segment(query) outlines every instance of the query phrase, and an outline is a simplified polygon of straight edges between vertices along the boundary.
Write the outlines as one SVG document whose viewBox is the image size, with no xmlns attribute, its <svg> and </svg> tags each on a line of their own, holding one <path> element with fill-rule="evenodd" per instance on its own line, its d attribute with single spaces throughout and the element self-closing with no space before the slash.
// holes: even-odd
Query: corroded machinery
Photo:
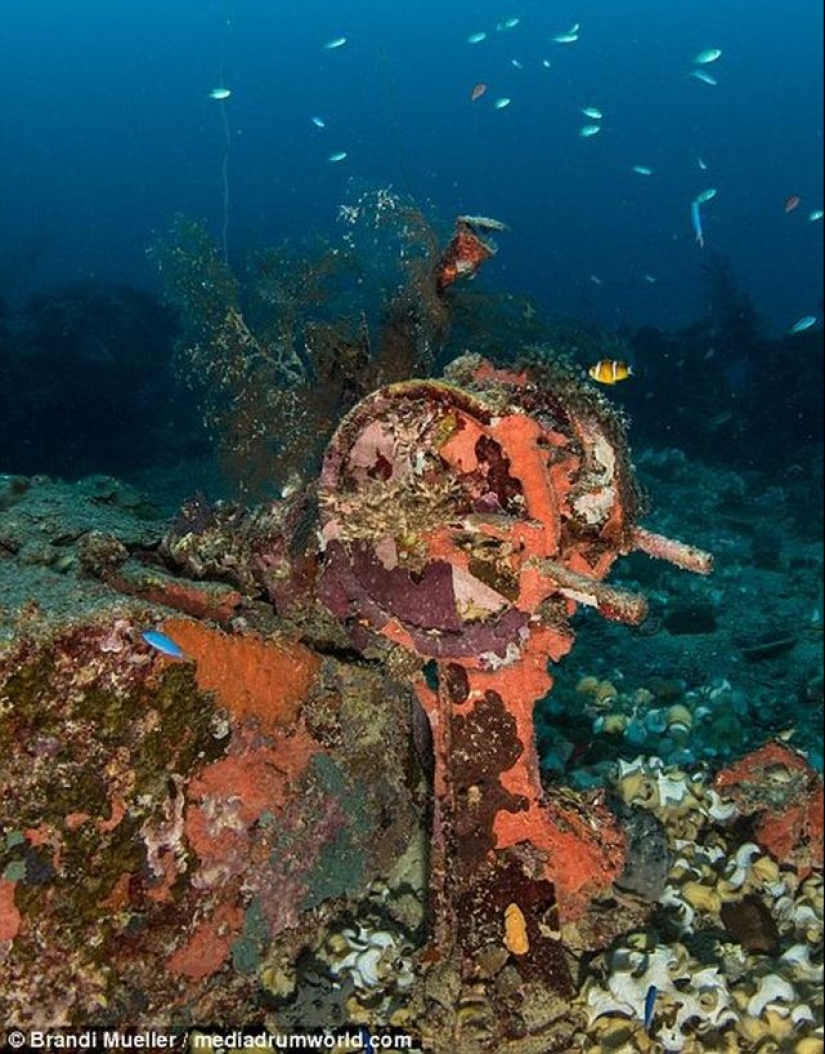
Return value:
<svg viewBox="0 0 825 1054">
<path fill-rule="evenodd" d="M 474 970 L 498 956 L 513 955 L 523 976 L 554 977 L 563 989 L 565 969 L 559 945 L 560 918 L 574 918 L 620 873 L 624 858 L 622 833 L 604 805 L 546 794 L 540 783 L 533 729 L 532 707 L 553 685 L 550 669 L 574 644 L 569 618 L 581 603 L 609 618 L 636 625 L 646 616 L 645 599 L 602 582 L 617 557 L 639 549 L 703 574 L 712 568 L 709 555 L 639 528 L 635 522 L 638 503 L 621 421 L 598 394 L 588 390 L 567 370 L 545 366 L 516 372 L 497 369 L 471 355 L 452 364 L 444 381 L 411 381 L 382 389 L 361 402 L 343 421 L 326 452 L 319 489 L 324 554 L 319 590 L 322 601 L 360 637 L 370 629 L 423 660 L 414 686 L 431 725 L 435 763 L 435 806 L 431 883 L 436 957 L 458 954 Z"/>
<path fill-rule="evenodd" d="M 472 354 L 455 360 L 442 378 L 384 382 L 426 370 L 448 321 L 452 283 L 475 274 L 496 249 L 488 235 L 504 226 L 486 217 L 461 216 L 444 253 L 426 259 L 421 280 L 390 306 L 377 359 L 352 388 L 348 370 L 370 347 L 326 340 L 349 412 L 341 419 L 336 400 L 312 399 L 330 373 L 320 370 L 282 389 L 281 345 L 252 341 L 229 292 L 206 319 L 195 347 L 210 354 L 216 376 L 236 362 L 246 383 L 249 435 L 268 440 L 292 422 L 287 454 L 324 436 L 321 421 L 338 422 L 316 481 L 289 484 L 280 500 L 252 509 L 191 499 L 161 539 L 88 530 L 77 544 L 79 566 L 102 598 L 100 608 L 67 626 L 20 621 L 20 640 L 0 654 L 0 744 L 9 759 L 0 780 L 10 819 L 0 851 L 0 983 L 19 1027 L 53 1019 L 84 1025 L 121 1020 L 189 1028 L 194 1021 L 257 1019 L 264 1005 L 270 1030 L 351 1022 L 408 1028 L 431 1051 L 467 1054 L 492 1049 L 533 1054 L 573 1034 L 570 926 L 582 927 L 578 947 L 604 949 L 618 932 L 597 904 L 625 864 L 624 835 L 600 794 L 541 787 L 534 736 L 533 705 L 553 687 L 552 667 L 574 644 L 571 616 L 582 605 L 628 625 L 644 620 L 645 599 L 604 582 L 616 559 L 637 549 L 698 573 L 710 571 L 709 555 L 645 530 L 621 418 L 571 365 L 539 352 L 525 365 L 503 370 Z M 190 309 L 202 312 L 202 268 L 186 269 Z M 144 629 L 161 628 L 182 655 L 149 650 Z M 270 354 L 272 368 L 251 378 L 245 368 Z M 421 706 L 410 709 L 410 682 Z M 278 474 L 264 457 L 267 481 Z"/>
</svg>

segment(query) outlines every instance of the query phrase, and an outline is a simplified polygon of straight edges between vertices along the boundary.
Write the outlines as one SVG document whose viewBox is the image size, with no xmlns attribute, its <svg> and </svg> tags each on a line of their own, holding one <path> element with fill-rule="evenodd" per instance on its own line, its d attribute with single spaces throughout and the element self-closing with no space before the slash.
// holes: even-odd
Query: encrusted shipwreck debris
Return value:
<svg viewBox="0 0 825 1054">
<path fill-rule="evenodd" d="M 645 618 L 645 601 L 601 582 L 618 556 L 637 548 L 705 574 L 711 568 L 709 555 L 636 528 L 637 501 L 622 428 L 605 403 L 548 370 L 498 371 L 483 360 L 467 357 L 451 365 L 446 381 L 412 381 L 382 389 L 358 405 L 343 421 L 326 452 L 318 494 L 324 555 L 319 594 L 361 641 L 367 627 L 423 660 L 414 687 L 431 723 L 435 757 L 435 807 L 430 887 L 434 920 L 432 958 L 453 961 L 465 980 L 509 963 L 525 982 L 535 981 L 563 996 L 573 989 L 561 941 L 561 921 L 578 918 L 620 873 L 624 863 L 623 839 L 616 820 L 604 806 L 544 792 L 539 777 L 532 718 L 533 704 L 553 685 L 548 665 L 564 656 L 574 644 L 569 619 L 579 602 L 593 607 L 609 618 L 634 624 Z M 465 1038 L 459 1017 L 441 1026 L 456 1042 Z"/>
<path fill-rule="evenodd" d="M 589 951 L 606 948 L 623 924 L 596 905 L 625 867 L 624 834 L 601 798 L 541 787 L 532 706 L 553 686 L 551 668 L 574 644 L 570 618 L 580 604 L 634 626 L 646 617 L 645 599 L 604 582 L 616 559 L 636 549 L 705 575 L 712 565 L 708 554 L 644 530 L 622 420 L 567 367 L 537 362 L 507 370 L 468 354 L 450 365 L 443 379 L 410 379 L 380 387 L 350 408 L 326 448 L 319 479 L 252 511 L 191 500 L 162 539 L 131 551 L 113 536 L 85 537 L 81 571 L 111 592 L 93 616 L 71 624 L 25 627 L 0 656 L 0 988 L 9 1026 L 98 1025 L 191 1027 L 206 1021 L 264 1022 L 271 1032 L 349 1023 L 403 1026 L 435 1054 L 567 1051 L 576 1029 L 574 963 L 563 935 L 571 925 L 590 936 Z M 483 237 L 502 223 L 465 215 L 427 277 L 437 298 L 495 250 Z M 141 630 L 156 625 L 177 644 L 183 660 L 148 649 Z M 420 336 L 421 314 L 405 312 L 406 325 Z"/>
<path fill-rule="evenodd" d="M 491 231 L 501 232 L 507 230 L 506 224 L 488 217 L 464 215 L 456 218 L 453 236 L 437 264 L 435 271 L 436 287 L 439 293 L 443 292 L 459 279 L 475 277 L 482 264 L 497 252 L 496 244 L 488 237 Z"/>
<path fill-rule="evenodd" d="M 193 661 L 179 662 L 149 651 L 139 633 L 147 612 L 121 608 L 91 623 L 23 639 L 0 656 L 0 995 L 4 1027 L 107 1026 L 181 1026 L 213 1020 L 245 1022 L 258 1014 L 262 999 L 284 993 L 280 961 L 292 962 L 292 991 L 299 983 L 293 965 L 305 950 L 323 942 L 328 924 L 353 890 L 366 891 L 375 882 L 385 893 L 384 912 L 393 911 L 387 875 L 409 882 L 400 864 L 420 837 L 422 789 L 411 756 L 406 692 L 377 670 L 341 664 L 287 638 L 230 635 L 188 618 L 165 622 Z M 379 741 L 385 766 L 374 765 Z M 410 932 L 421 921 L 407 911 Z"/>
</svg>

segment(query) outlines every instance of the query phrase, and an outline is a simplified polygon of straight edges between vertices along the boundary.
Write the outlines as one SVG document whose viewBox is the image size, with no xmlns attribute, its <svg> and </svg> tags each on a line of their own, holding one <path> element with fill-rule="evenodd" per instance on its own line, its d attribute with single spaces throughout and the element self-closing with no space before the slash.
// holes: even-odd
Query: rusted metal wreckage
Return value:
<svg viewBox="0 0 825 1054">
<path fill-rule="evenodd" d="M 541 787 L 532 710 L 553 685 L 552 666 L 574 646 L 571 618 L 580 605 L 632 626 L 645 619 L 646 600 L 604 581 L 617 559 L 636 550 L 704 575 L 712 568 L 709 554 L 644 529 L 622 420 L 578 371 L 548 361 L 501 369 L 473 354 L 452 362 L 442 379 L 412 379 L 384 386 L 358 402 L 340 422 L 326 450 L 319 479 L 269 506 L 249 511 L 189 502 L 158 548 L 151 569 L 138 569 L 118 541 L 102 537 L 85 542 L 85 570 L 159 613 L 171 608 L 185 615 L 164 625 L 195 664 L 192 683 L 163 656 L 147 657 L 133 613 L 56 636 L 49 647 L 67 661 L 41 664 L 38 643 L 24 641 L 0 663 L 0 689 L 21 692 L 14 734 L 22 758 L 39 744 L 25 711 L 60 702 L 52 724 L 78 731 L 62 748 L 77 774 L 96 779 L 109 746 L 94 751 L 96 719 L 82 700 L 93 690 L 106 701 L 124 740 L 97 808 L 46 792 L 55 809 L 23 824 L 35 844 L 52 846 L 57 893 L 41 902 L 18 876 L 0 884 L 0 927 L 11 971 L 39 932 L 65 933 L 66 919 L 54 906 L 73 903 L 75 883 L 59 869 L 83 833 L 83 857 L 100 872 L 101 898 L 72 915 L 72 948 L 107 947 L 112 977 L 121 949 L 134 942 L 147 974 L 111 982 L 126 1007 L 135 991 L 146 1014 L 174 1019 L 181 1006 L 228 1017 L 235 995 L 212 982 L 219 971 L 252 951 L 261 959 L 261 984 L 286 1004 L 295 997 L 296 969 L 271 965 L 314 941 L 297 924 L 304 900 L 263 902 L 278 886 L 314 891 L 314 905 L 344 893 L 345 872 L 331 884 L 322 874 L 324 855 L 347 830 L 362 879 L 386 872 L 402 845 L 381 826 L 381 793 L 402 794 L 403 773 L 377 779 L 366 764 L 369 718 L 354 701 L 367 674 L 340 663 L 332 674 L 312 648 L 325 618 L 351 649 L 384 658 L 395 685 L 402 669 L 429 721 L 433 761 L 428 944 L 421 961 L 450 963 L 458 978 L 493 978 L 506 962 L 524 979 L 568 995 L 573 986 L 561 941 L 562 923 L 581 917 L 622 871 L 625 841 L 614 815 L 593 797 Z M 504 225 L 485 217 L 462 216 L 431 277 L 439 298 L 460 278 L 471 277 L 496 250 L 488 236 Z M 280 620 L 277 640 L 246 631 L 236 612 L 255 594 L 266 597 Z M 158 725 L 175 729 L 158 754 L 165 781 L 136 767 L 133 745 Z M 366 747 L 349 745 L 332 712 L 335 699 L 358 716 Z M 185 688 L 193 716 L 205 698 L 220 708 L 207 717 L 178 719 L 172 700 Z M 95 960 L 65 966 L 74 988 L 99 970 Z M 68 1014 L 74 1024 L 97 1020 L 91 996 Z M 16 1016 L 41 982 L 25 974 Z M 334 798 L 349 780 L 352 813 Z M 501 1050 L 511 1037 L 506 1022 L 494 1028 Z M 400 707 L 396 689 L 384 691 L 386 706 Z M 393 741 L 392 756 L 399 771 L 404 744 Z M 403 833 L 414 829 L 413 809 L 406 805 Z M 138 851 L 126 821 L 136 828 L 146 849 Z M 238 809 L 236 797 L 248 784 L 252 796 Z M 468 1049 L 439 1034 L 445 1050 Z M 330 924 L 319 906 L 312 926 Z M 154 947 L 153 924 L 166 936 Z M 111 906 L 123 915 L 123 938 Z M 203 582 L 229 579 L 232 589 Z"/>
</svg>

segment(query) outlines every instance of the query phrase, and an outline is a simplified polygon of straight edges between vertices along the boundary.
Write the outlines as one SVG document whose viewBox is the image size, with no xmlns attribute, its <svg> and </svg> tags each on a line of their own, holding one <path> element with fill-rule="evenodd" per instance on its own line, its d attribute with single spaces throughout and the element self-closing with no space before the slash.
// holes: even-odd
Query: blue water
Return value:
<svg viewBox="0 0 825 1054">
<path fill-rule="evenodd" d="M 309 590 L 321 554 L 314 554 L 313 488 L 299 502 L 257 519 L 220 513 L 216 528 L 208 504 L 218 498 L 270 499 L 317 477 L 317 456 L 370 373 L 360 352 L 421 352 L 435 347 L 435 362 L 470 349 L 511 364 L 532 341 L 569 354 L 584 374 L 603 356 L 621 355 L 634 369 L 627 383 L 603 390 L 627 413 L 639 487 L 651 498 L 646 526 L 713 552 L 717 571 L 699 579 L 634 554 L 619 564 L 610 581 L 650 600 L 650 618 L 638 629 L 605 621 L 587 607 L 577 614 L 575 651 L 554 669 L 555 689 L 536 707 L 537 744 L 549 798 L 560 785 L 600 794 L 619 762 L 639 755 L 708 773 L 779 736 L 822 772 L 823 10 L 821 0 L 0 0 L 0 640 L 21 630 L 23 660 L 41 638 L 41 619 L 61 619 L 68 604 L 79 642 L 87 597 L 106 612 L 94 574 L 116 589 L 150 583 L 165 550 L 148 541 L 170 513 L 198 492 L 175 527 L 194 540 L 186 573 L 197 567 L 201 536 L 208 575 L 250 591 L 232 625 L 270 633 L 274 623 L 261 598 L 271 591 L 276 606 L 291 588 Z M 334 245 L 353 231 L 338 214 L 360 194 L 388 187 L 425 211 L 444 246 L 460 213 L 496 217 L 510 227 L 475 283 L 458 282 L 438 300 L 430 270 L 403 296 L 381 284 L 387 259 L 347 260 L 347 315 L 324 328 L 340 302 L 279 288 L 285 256 L 262 275 L 244 269 L 253 250 L 317 235 Z M 25 1021 L 49 1019 L 26 1003 L 43 980 L 78 997 L 56 1007 L 78 1024 L 149 1015 L 166 998 L 163 977 L 143 992 L 140 970 L 121 976 L 70 949 L 120 939 L 116 920 L 84 910 L 42 965 L 31 950 L 67 908 L 43 867 L 20 859 L 26 891 L 22 958 L 10 959 L 11 995 Z M 242 896 L 254 897 L 232 959 L 239 972 L 174 991 L 196 1018 L 198 1007 L 232 1019 L 232 1000 L 257 1000 L 257 955 L 289 976 L 282 952 L 252 917 L 269 886 L 263 853 L 278 846 L 263 817 L 249 832 L 254 873 Z M 461 930 L 486 943 L 520 866 L 538 866 L 543 849 L 490 867 L 490 896 L 479 887 L 485 833 L 481 821 L 434 907 L 460 890 Z M 351 531 L 333 520 L 323 536 L 340 534 L 370 574 L 350 593 L 361 631 L 382 610 L 383 564 L 395 547 L 417 569 L 424 542 L 416 536 L 416 483 L 382 554 L 367 532 L 358 539 L 358 494 Z M 338 815 L 319 775 L 310 789 L 306 830 L 321 839 L 306 857 L 322 862 L 291 876 L 332 890 L 321 871 L 329 854 L 342 859 L 341 876 L 356 864 L 372 814 L 358 799 Z M 306 932 L 294 997 L 278 1027 L 308 1015 L 343 1022 L 354 983 L 339 973 L 333 994 L 321 988 L 323 959 L 334 941 Z M 746 912 L 732 925 L 722 910 L 705 919 L 672 960 L 705 973 L 717 954 L 738 1002 L 749 1001 L 732 948 L 756 926 Z M 153 932 L 151 875 L 129 875 L 128 948 L 169 955 L 176 925 L 171 903 Z M 196 281 L 167 275 L 167 287 L 147 249 L 165 239 L 168 253 L 187 239 L 169 232 L 176 213 L 205 223 L 220 251 L 188 255 Z M 478 985 L 464 985 L 457 1020 L 474 1030 L 475 991 L 493 990 L 502 1030 L 522 1030 L 511 964 L 496 977 L 491 954 Z M 574 427 L 566 419 L 566 398 L 580 421 L 585 456 L 593 434 L 590 404 L 556 363 L 560 389 L 534 400 L 554 442 Z M 347 640 L 302 607 L 282 623 L 346 672 Z M 466 476 L 498 485 L 515 520 L 521 479 L 506 466 L 515 449 L 495 442 Z M 648 869 L 647 892 L 664 882 L 665 828 L 638 823 L 634 829 L 640 870 Z M 205 919 L 215 904 L 236 902 L 236 882 L 215 881 L 197 904 L 194 884 L 175 883 L 190 935 L 191 905 Z M 32 723 L 33 801 L 16 786 L 11 800 L 37 810 L 45 786 L 37 775 L 61 743 Z M 785 951 L 800 941 L 783 888 L 761 877 L 762 914 L 775 911 Z M 581 931 L 592 984 L 605 966 L 593 957 L 612 931 L 606 899 Z M 729 856 L 757 827 L 744 813 L 731 827 L 701 828 L 711 847 L 723 841 Z M 413 928 L 416 912 L 369 896 L 370 924 Z M 651 1043 L 670 1027 L 682 981 L 652 1001 Z M 295 349 L 304 369 L 293 398 L 269 398 L 284 374 L 274 364 Z M 376 447 L 372 467 L 351 458 L 364 478 L 387 480 L 383 450 L 394 416 L 357 453 Z M 52 489 L 45 477 L 118 476 L 149 496 L 104 479 L 84 480 L 71 497 L 40 498 Z M 246 297 L 242 310 L 263 355 L 228 310 L 234 288 L 220 265 L 223 249 Z M 609 440 L 571 470 L 587 482 L 610 474 Z M 407 998 L 399 985 L 363 996 L 377 1022 Z M 590 556 L 566 504 L 559 558 Z M 435 399 L 428 443 L 463 427 L 460 414 L 443 413 Z M 557 1002 L 525 1003 L 524 1028 L 547 1027 Z M 680 857 L 689 845 L 682 808 L 666 810 Z M 327 559 L 330 594 L 350 589 L 346 563 Z M 719 80 L 703 84 L 690 71 L 699 52 L 720 48 L 718 61 L 699 68 Z M 808 869 L 807 833 L 782 868 L 791 891 L 792 867 Z M 450 803 L 435 853 L 468 814 Z M 431 492 L 447 509 L 459 493 L 446 471 Z M 802 987 L 775 1015 L 822 1005 Z M 419 495 L 427 495 L 437 447 L 422 453 Z M 359 795 L 365 741 L 358 743 L 348 790 Z M 648 917 L 651 930 L 682 934 L 665 910 Z M 529 881 L 532 927 L 549 884 Z M 690 204 L 702 193 L 703 246 L 696 243 Z M 16 669 L 3 680 L 28 697 L 35 682 Z M 140 799 L 150 837 L 170 827 Z M 604 114 L 591 138 L 581 137 L 586 107 Z M 176 648 L 175 641 L 151 630 L 142 635 L 157 652 Z M 108 842 L 90 857 L 99 890 Z M 82 758 L 105 756 L 110 738 L 84 746 Z M 472 591 L 457 605 L 462 619 L 476 620 Z M 487 692 L 492 735 L 506 728 Z M 255 1020 L 283 1013 L 262 996 Z M 565 45 L 553 39 L 580 22 L 579 40 Z M 537 617 L 560 620 L 556 593 Z M 799 915 L 817 963 L 816 928 Z M 400 426 L 398 466 L 406 465 L 408 435 Z M 814 1029 L 797 1016 L 790 1043 Z M 761 961 L 753 968 L 753 988 L 771 975 Z M 434 620 L 450 597 L 433 589 Z M 224 553 L 217 544 L 224 531 L 238 533 Z M 499 569 L 478 559 L 498 590 Z M 365 503 L 368 532 L 381 522 Z M 616 519 L 603 532 L 618 547 Z M 103 975 L 107 1004 L 94 1005 Z M 795 335 L 792 326 L 811 315 L 811 325 Z M 706 1033 L 707 1049 L 717 1049 L 716 1033 Z"/>
<path fill-rule="evenodd" d="M 0 155 L 4 159 L 0 213 L 0 293 L 12 302 L 49 283 L 92 278 L 154 288 L 159 283 L 144 248 L 177 210 L 205 219 L 218 236 L 223 222 L 224 106 L 229 128 L 230 252 L 239 261 L 250 247 L 317 232 L 338 237 L 337 211 L 353 179 L 410 193 L 446 224 L 461 211 L 493 215 L 512 226 L 483 282 L 533 296 L 552 313 L 587 315 L 604 323 L 679 327 L 704 309 L 700 265 L 711 250 L 725 254 L 768 327 L 779 333 L 804 314 L 821 314 L 823 223 L 809 222 L 808 212 L 822 206 L 822 6 L 813 0 L 777 4 L 759 0 L 639 0 L 380 2 L 241 0 L 4 0 L 0 55 L 4 83 L 0 122 Z M 707 247 L 699 250 L 690 227 L 689 201 L 709 185 L 719 193 L 703 210 Z M 719 79 L 715 88 L 688 76 L 694 55 L 707 46 L 723 49 L 721 60 L 705 68 Z M 583 105 L 603 110 L 603 131 L 591 139 L 579 138 Z M 563 46 L 551 38 L 580 21 L 579 42 Z M 234 93 L 223 105 L 208 96 L 223 81 Z M 486 96 L 472 104 L 468 93 L 478 80 L 490 85 Z M 344 34 L 347 46 L 325 51 L 324 43 Z M 801 206 L 786 215 L 782 203 L 795 193 Z M 497 32 L 495 24 L 517 15 L 517 27 Z M 638 163 L 655 169 L 651 178 L 630 172 Z M 466 37 L 483 29 L 488 39 L 472 46 Z M 349 155 L 337 166 L 326 159 L 340 149 Z M 511 97 L 508 108 L 496 111 L 493 99 Z"/>
</svg>

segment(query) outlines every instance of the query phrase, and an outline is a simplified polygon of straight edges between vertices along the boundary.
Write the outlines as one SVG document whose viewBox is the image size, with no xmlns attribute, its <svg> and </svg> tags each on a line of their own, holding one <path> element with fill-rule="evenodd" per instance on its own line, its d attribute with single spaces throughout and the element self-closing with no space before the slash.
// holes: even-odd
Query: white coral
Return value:
<svg viewBox="0 0 825 1054">
<path fill-rule="evenodd" d="M 710 802 L 708 809 L 708 815 L 716 822 L 723 823 L 733 818 L 737 812 L 737 807 L 735 803 L 731 801 L 724 801 L 716 791 L 711 788 L 705 793 Z"/>
<path fill-rule="evenodd" d="M 646 994 L 651 987 L 655 987 L 658 999 L 673 1008 L 674 1018 L 668 1034 L 657 1034 L 657 1038 L 669 1050 L 682 1050 L 690 1021 L 700 1033 L 722 1027 L 735 1021 L 736 1015 L 731 1005 L 731 997 L 723 975 L 716 966 L 696 970 L 685 948 L 661 945 L 646 954 L 621 947 L 610 957 L 610 970 L 605 989 L 594 983 L 587 985 L 584 1001 L 590 1025 L 599 1017 L 613 1014 L 643 1020 Z"/>
<path fill-rule="evenodd" d="M 682 895 L 680 891 L 673 886 L 669 885 L 665 889 L 659 899 L 658 903 L 665 907 L 673 908 L 678 918 L 678 925 L 680 933 L 693 933 L 696 911 Z"/>
<path fill-rule="evenodd" d="M 823 963 L 812 963 L 810 947 L 802 942 L 793 945 L 784 952 L 780 959 L 781 962 L 789 967 L 789 971 L 795 979 L 813 983 L 820 987 L 823 982 Z"/>
<path fill-rule="evenodd" d="M 788 1005 L 794 1001 L 796 993 L 792 985 L 787 980 L 774 973 L 761 977 L 757 989 L 749 1000 L 747 1006 L 747 1011 L 750 1016 L 757 1018 L 761 1017 L 767 1009 L 775 1010 L 786 1015 L 788 1011 Z"/>
<path fill-rule="evenodd" d="M 388 984 L 397 989 L 409 988 L 414 980 L 411 963 L 402 954 L 394 935 L 386 931 L 372 930 L 360 926 L 356 929 L 346 929 L 340 934 L 344 952 L 330 966 L 331 973 L 335 976 L 349 975 L 357 989 L 364 991 L 385 988 Z"/>
<path fill-rule="evenodd" d="M 731 890 L 739 890 L 743 888 L 750 878 L 753 859 L 762 853 L 760 847 L 753 842 L 746 842 L 739 847 L 726 869 L 725 878 L 726 886 Z"/>
</svg>

